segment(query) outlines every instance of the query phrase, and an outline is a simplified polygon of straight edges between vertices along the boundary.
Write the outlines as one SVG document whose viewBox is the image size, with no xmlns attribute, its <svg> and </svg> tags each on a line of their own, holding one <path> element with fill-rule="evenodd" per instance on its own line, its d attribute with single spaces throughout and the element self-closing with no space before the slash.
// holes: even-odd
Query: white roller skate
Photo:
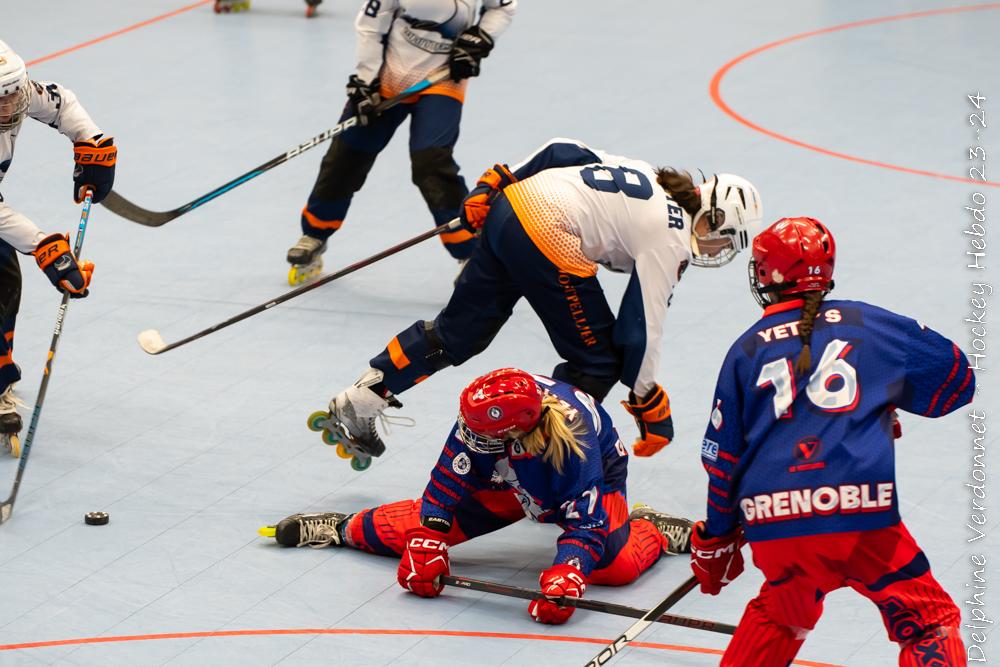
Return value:
<svg viewBox="0 0 1000 667">
<path fill-rule="evenodd" d="M 307 6 L 306 9 L 306 17 L 311 18 L 315 16 L 317 11 L 317 7 L 321 4 L 322 0 L 305 0 Z"/>
<path fill-rule="evenodd" d="M 638 502 L 633 508 L 629 516 L 630 520 L 641 519 L 649 521 L 654 524 L 658 531 L 668 539 L 669 545 L 665 552 L 670 555 L 676 555 L 682 553 L 690 553 L 691 547 L 691 536 L 693 529 L 693 521 L 655 510 L 649 506 Z"/>
<path fill-rule="evenodd" d="M 307 421 L 310 430 L 322 432 L 321 438 L 325 444 L 336 446 L 338 456 L 351 460 L 351 467 L 357 471 L 366 470 L 371 464 L 371 459 L 382 455 L 385 450 L 385 445 L 376 429 L 376 419 L 380 420 L 387 431 L 390 424 L 413 426 L 414 420 L 404 417 L 388 417 L 383 413 L 387 407 L 402 408 L 401 402 L 390 394 L 384 398 L 371 389 L 372 385 L 379 383 L 383 376 L 382 371 L 370 368 L 356 383 L 336 396 L 330 403 L 329 410 L 312 413 Z"/>
<path fill-rule="evenodd" d="M 344 545 L 340 530 L 353 515 L 331 512 L 329 513 L 317 513 L 295 514 L 283 519 L 275 526 L 266 526 L 259 529 L 259 534 L 265 537 L 273 537 L 281 545 L 287 547 L 309 546 L 313 548 L 321 548 L 329 546 L 338 547 Z"/>
<path fill-rule="evenodd" d="M 322 255 L 326 250 L 327 246 L 326 242 L 304 234 L 295 245 L 289 249 L 286 258 L 291 265 L 288 275 L 289 285 L 296 286 L 304 283 L 320 275 L 323 267 Z"/>
<path fill-rule="evenodd" d="M 251 0 L 215 0 L 214 7 L 215 13 L 232 13 L 249 10 L 251 4 Z"/>
<path fill-rule="evenodd" d="M 13 395 L 13 386 L 8 386 L 6 390 L 0 394 L 0 441 L 4 450 L 14 458 L 19 458 L 21 453 L 21 446 L 19 434 L 23 428 L 23 422 L 17 411 L 17 407 L 24 404 Z"/>
</svg>

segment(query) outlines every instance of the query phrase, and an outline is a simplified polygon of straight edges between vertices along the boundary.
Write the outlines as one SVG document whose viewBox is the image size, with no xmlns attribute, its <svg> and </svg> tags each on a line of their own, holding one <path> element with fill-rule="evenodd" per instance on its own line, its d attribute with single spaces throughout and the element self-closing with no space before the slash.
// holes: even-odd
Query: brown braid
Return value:
<svg viewBox="0 0 1000 667">
<path fill-rule="evenodd" d="M 701 198 L 693 182 L 691 175 L 685 171 L 679 171 L 672 168 L 656 168 L 657 182 L 663 189 L 670 193 L 675 201 L 694 219 L 701 207 Z"/>
<path fill-rule="evenodd" d="M 811 337 L 818 312 L 824 297 L 824 291 L 812 291 L 803 294 L 804 302 L 801 317 L 798 323 L 798 333 L 803 346 L 795 366 L 796 375 L 803 375 L 811 369 Z"/>
</svg>

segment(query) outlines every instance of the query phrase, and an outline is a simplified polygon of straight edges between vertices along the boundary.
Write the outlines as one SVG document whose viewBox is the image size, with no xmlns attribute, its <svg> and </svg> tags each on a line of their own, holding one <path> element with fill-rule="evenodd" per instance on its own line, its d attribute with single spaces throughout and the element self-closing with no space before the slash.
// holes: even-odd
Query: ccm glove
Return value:
<svg viewBox="0 0 1000 667">
<path fill-rule="evenodd" d="M 74 189 L 74 199 L 77 204 L 83 202 L 88 189 L 93 192 L 92 203 L 100 203 L 111 192 L 114 182 L 117 153 L 113 137 L 98 136 L 82 141 L 74 142 L 74 159 L 75 165 L 73 173 Z"/>
<path fill-rule="evenodd" d="M 706 535 L 704 521 L 699 521 L 695 525 L 691 538 L 691 563 L 692 569 L 699 582 L 701 592 L 716 595 L 720 592 L 722 588 L 739 576 L 744 571 L 744 561 L 740 550 L 745 541 L 742 527 L 738 526 L 732 532 L 720 537 L 711 537 Z"/>
<path fill-rule="evenodd" d="M 577 598 L 581 598 L 586 589 L 586 576 L 577 568 L 568 564 L 555 564 L 541 573 L 539 580 L 540 587 L 546 598 L 533 600 L 529 605 L 528 612 L 538 622 L 557 625 L 565 623 L 575 611 L 575 607 L 571 606 L 561 607 L 551 600 L 562 596 Z"/>
<path fill-rule="evenodd" d="M 674 431 L 669 398 L 663 387 L 657 384 L 643 399 L 639 400 L 633 392 L 629 392 L 629 400 L 621 402 L 623 406 L 634 418 L 641 435 L 633 444 L 633 451 L 636 456 L 648 457 L 655 454 L 670 443 L 674 436 Z"/>
<path fill-rule="evenodd" d="M 494 42 L 491 36 L 477 25 L 467 29 L 455 39 L 448 61 L 451 79 L 456 82 L 480 75 L 480 61 L 487 56 L 494 46 Z"/>
<path fill-rule="evenodd" d="M 445 533 L 422 526 L 407 531 L 405 538 L 405 546 L 397 572 L 397 580 L 402 587 L 422 597 L 437 597 L 444 587 L 440 577 L 450 573 L 448 547 Z"/>
<path fill-rule="evenodd" d="M 493 203 L 503 189 L 518 181 L 507 165 L 498 163 L 484 173 L 477 182 L 476 186 L 464 199 L 460 217 L 461 224 L 474 233 L 482 227 Z"/>
<path fill-rule="evenodd" d="M 53 234 L 43 239 L 37 246 L 33 254 L 38 265 L 57 289 L 68 292 L 71 298 L 82 298 L 87 296 L 88 288 L 94 268 L 94 264 L 90 262 L 79 263 L 70 249 L 68 235 Z"/>
<path fill-rule="evenodd" d="M 368 126 L 378 114 L 377 108 L 382 100 L 380 93 L 380 85 L 378 77 L 369 83 L 359 78 L 356 74 L 351 74 L 346 88 L 348 96 L 348 105 L 354 116 L 358 117 L 358 123 L 362 126 Z"/>
</svg>

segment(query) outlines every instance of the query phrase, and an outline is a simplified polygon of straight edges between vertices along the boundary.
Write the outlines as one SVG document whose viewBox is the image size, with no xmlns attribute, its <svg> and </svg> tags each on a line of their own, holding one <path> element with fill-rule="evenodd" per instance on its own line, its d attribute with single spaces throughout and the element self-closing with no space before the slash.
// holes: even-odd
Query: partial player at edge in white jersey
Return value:
<svg viewBox="0 0 1000 667">
<path fill-rule="evenodd" d="M 376 159 L 405 119 L 410 119 L 409 149 L 412 181 L 420 191 L 436 226 L 445 225 L 458 216 L 468 189 L 452 153 L 458 137 L 468 79 L 480 74 L 481 60 L 489 55 L 500 35 L 509 27 L 516 9 L 516 0 L 365 0 L 357 17 L 357 65 L 347 84 L 348 99 L 339 122 L 357 116 L 359 123 L 334 137 L 322 161 L 317 178 L 300 217 L 301 237 L 287 253 L 289 284 L 296 285 L 318 276 L 329 238 L 342 226 L 353 197 L 362 187 Z M 378 104 L 420 82 L 441 68 L 448 68 L 450 77 L 395 106 L 377 113 Z M 449 254 L 461 262 L 469 257 L 474 247 L 473 234 L 462 228 L 439 236 Z"/>
<path fill-rule="evenodd" d="M 74 142 L 73 197 L 78 203 L 83 201 L 85 190 L 92 190 L 94 203 L 100 202 L 112 189 L 117 151 L 112 137 L 104 135 L 71 91 L 57 83 L 29 80 L 24 61 L 4 42 L 0 40 L 0 183 L 10 168 L 15 144 L 24 116 L 30 117 L 55 128 Z M 11 455 L 18 457 L 20 451 L 19 434 L 24 425 L 16 409 L 19 402 L 13 395 L 13 385 L 21 379 L 20 370 L 12 358 L 14 332 L 21 294 L 21 276 L 16 253 L 33 254 L 37 263 L 57 289 L 68 291 L 72 297 L 86 297 L 93 268 L 92 262 L 79 263 L 71 251 L 68 235 L 57 233 L 45 234 L 27 217 L 10 207 L 0 193 L 0 440 Z"/>
<path fill-rule="evenodd" d="M 489 346 L 522 296 L 528 300 L 564 362 L 558 365 L 551 376 L 580 388 L 601 402 L 619 380 L 631 389 L 626 407 L 636 420 L 641 435 L 634 445 L 635 455 L 651 456 L 674 438 L 668 393 L 656 382 L 664 320 L 674 290 L 688 264 L 714 268 L 728 263 L 748 245 L 762 214 L 760 194 L 747 179 L 722 173 L 696 187 L 689 174 L 596 150 L 572 139 L 553 139 L 512 169 L 501 163 L 487 170 L 463 204 L 462 221 L 480 232 L 475 250 L 457 282 L 449 303 L 433 321 L 418 321 L 392 339 L 355 384 L 336 396 L 330 404 L 330 422 L 341 427 L 341 446 L 356 457 L 379 456 L 386 448 L 374 425 L 387 407 L 400 405 L 395 396 L 443 368 L 463 363 Z M 617 315 L 613 314 L 596 275 L 598 266 L 632 275 Z"/>
</svg>

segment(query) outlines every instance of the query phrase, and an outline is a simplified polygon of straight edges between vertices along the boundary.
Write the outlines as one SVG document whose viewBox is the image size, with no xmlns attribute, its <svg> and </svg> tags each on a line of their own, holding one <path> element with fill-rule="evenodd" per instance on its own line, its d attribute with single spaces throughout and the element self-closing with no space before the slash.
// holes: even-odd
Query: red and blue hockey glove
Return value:
<svg viewBox="0 0 1000 667">
<path fill-rule="evenodd" d="M 406 545 L 401 558 L 397 573 L 397 580 L 402 587 L 422 597 L 437 597 L 444 587 L 440 577 L 450 574 L 448 547 L 445 533 L 422 526 L 407 531 L 405 538 Z"/>
<path fill-rule="evenodd" d="M 494 201 L 502 190 L 518 180 L 506 165 L 498 163 L 491 168 L 487 169 L 477 182 L 476 186 L 464 199 L 460 217 L 461 224 L 472 232 L 478 231 L 483 225 Z"/>
<path fill-rule="evenodd" d="M 542 572 L 539 579 L 540 589 L 548 598 L 570 597 L 581 598 L 586 590 L 586 576 L 577 568 L 568 564 L 556 564 Z M 528 611 L 537 622 L 556 625 L 565 623 L 575 611 L 575 607 L 570 606 L 562 607 L 558 605 L 550 599 L 534 599 L 529 605 Z"/>
<path fill-rule="evenodd" d="M 738 526 L 732 532 L 720 537 L 711 537 L 706 535 L 704 522 L 700 521 L 695 524 L 691 537 L 691 563 L 692 569 L 699 582 L 701 592 L 717 596 L 721 589 L 740 575 L 744 569 L 744 561 L 740 550 L 745 541 L 742 527 Z"/>
<path fill-rule="evenodd" d="M 82 298 L 87 296 L 90 282 L 95 265 L 91 262 L 79 263 L 70 249 L 68 235 L 53 234 L 44 238 L 37 246 L 33 254 L 38 265 L 56 288 L 69 293 L 71 298 Z"/>
<path fill-rule="evenodd" d="M 669 444 L 674 437 L 674 431 L 669 398 L 663 387 L 657 384 L 642 400 L 638 399 L 633 392 L 629 392 L 629 400 L 621 403 L 634 418 L 641 435 L 633 444 L 633 451 L 636 456 L 648 457 L 653 455 Z"/>
<path fill-rule="evenodd" d="M 75 165 L 73 173 L 74 187 L 74 199 L 77 204 L 83 202 L 88 189 L 93 191 L 92 203 L 99 203 L 111 192 L 114 182 L 117 153 L 113 137 L 98 135 L 90 139 L 74 142 L 74 159 Z"/>
<path fill-rule="evenodd" d="M 480 75 L 480 61 L 487 56 L 494 46 L 494 42 L 491 36 L 476 24 L 462 32 L 455 40 L 448 61 L 451 79 L 456 82 Z"/>
<path fill-rule="evenodd" d="M 378 77 L 369 83 L 359 78 L 356 74 L 351 74 L 346 89 L 348 96 L 348 105 L 353 115 L 357 117 L 359 126 L 367 126 L 378 114 L 377 106 L 381 103 L 380 84 Z"/>
</svg>

